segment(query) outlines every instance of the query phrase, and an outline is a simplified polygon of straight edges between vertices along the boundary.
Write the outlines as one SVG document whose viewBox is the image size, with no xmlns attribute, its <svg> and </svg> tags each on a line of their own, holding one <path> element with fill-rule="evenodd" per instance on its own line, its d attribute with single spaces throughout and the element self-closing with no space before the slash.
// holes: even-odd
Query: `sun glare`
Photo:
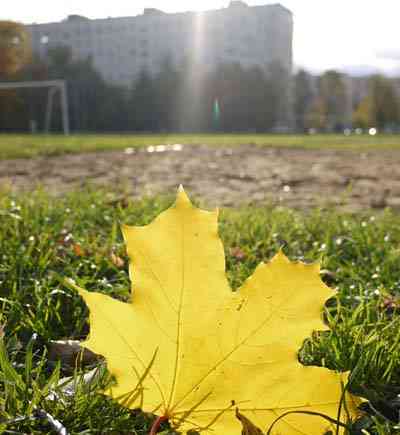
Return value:
<svg viewBox="0 0 400 435">
<path fill-rule="evenodd" d="M 200 64 L 204 61 L 203 56 L 204 58 L 205 30 L 205 18 L 203 12 L 197 12 L 195 16 L 194 29 L 195 27 L 194 36 L 194 42 L 193 47 L 194 51 L 192 52 L 196 53 L 196 64 Z"/>
</svg>

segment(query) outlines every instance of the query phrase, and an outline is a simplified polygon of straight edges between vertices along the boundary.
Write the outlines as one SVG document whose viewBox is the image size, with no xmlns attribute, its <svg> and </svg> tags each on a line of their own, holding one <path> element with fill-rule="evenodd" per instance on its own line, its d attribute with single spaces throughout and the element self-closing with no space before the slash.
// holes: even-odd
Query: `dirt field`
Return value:
<svg viewBox="0 0 400 435">
<path fill-rule="evenodd" d="M 28 190 L 40 184 L 53 193 L 61 194 L 67 190 L 79 187 L 87 183 L 115 186 L 123 182 L 134 196 L 164 192 L 172 193 L 181 182 L 189 193 L 205 200 L 208 205 L 232 206 L 236 204 L 269 201 L 279 204 L 303 208 L 316 205 L 334 204 L 347 209 L 358 210 L 364 208 L 383 208 L 387 206 L 400 209 L 400 151 L 357 151 L 311 150 L 280 148 L 265 148 L 247 145 L 236 147 L 182 146 L 181 145 L 148 147 L 140 150 L 129 149 L 119 152 L 107 152 L 0 161 L 0 186 L 9 185 L 12 190 Z"/>
</svg>

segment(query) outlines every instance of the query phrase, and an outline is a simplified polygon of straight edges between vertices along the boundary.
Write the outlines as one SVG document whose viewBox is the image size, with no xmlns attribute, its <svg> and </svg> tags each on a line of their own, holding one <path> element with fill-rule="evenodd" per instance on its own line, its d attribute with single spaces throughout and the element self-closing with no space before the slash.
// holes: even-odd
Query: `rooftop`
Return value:
<svg viewBox="0 0 400 435">
<path fill-rule="evenodd" d="M 60 22 L 72 23 L 90 21 L 97 21 L 125 19 L 142 17 L 143 16 L 149 16 L 172 15 L 186 14 L 190 11 L 174 13 L 168 13 L 158 9 L 154 8 L 145 8 L 142 14 L 134 16 L 114 17 L 91 19 L 87 17 L 75 14 L 71 14 L 65 19 Z M 266 7 L 271 8 L 278 8 L 285 11 L 290 14 L 293 13 L 288 9 L 279 3 L 263 5 L 250 6 L 242 0 L 231 0 L 228 7 L 220 9 L 220 11 L 235 8 L 233 9 L 264 8 Z M 31 23 L 27 25 L 36 25 L 57 24 L 57 22 L 50 22 L 48 23 Z"/>
</svg>

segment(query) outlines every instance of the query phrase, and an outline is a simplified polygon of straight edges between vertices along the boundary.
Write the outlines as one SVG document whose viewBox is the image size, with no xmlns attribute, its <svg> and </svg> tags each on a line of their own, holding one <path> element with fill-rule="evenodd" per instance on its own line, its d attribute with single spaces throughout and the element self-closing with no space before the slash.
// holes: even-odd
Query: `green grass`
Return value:
<svg viewBox="0 0 400 435">
<path fill-rule="evenodd" d="M 139 412 L 131 412 L 100 394 L 101 388 L 109 382 L 107 372 L 101 368 L 96 380 L 88 386 L 81 381 L 81 374 L 92 367 L 78 367 L 75 372 L 50 358 L 46 348 L 50 341 L 60 339 L 82 339 L 88 334 L 87 311 L 82 301 L 74 291 L 60 283 L 60 277 L 70 277 L 89 290 L 96 290 L 125 300 L 130 288 L 125 251 L 119 228 L 119 223 L 144 224 L 150 222 L 173 198 L 149 198 L 141 200 L 125 200 L 122 192 L 92 191 L 72 193 L 63 198 L 50 198 L 43 192 L 37 191 L 28 195 L 0 193 L 0 324 L 5 325 L 4 345 L 0 345 L 0 433 L 55 433 L 43 411 L 60 421 L 71 434 L 117 433 L 147 434 L 153 417 Z M 352 389 L 371 401 L 369 411 L 352 429 L 352 434 L 399 434 L 395 421 L 398 417 L 400 385 L 400 291 L 400 217 L 388 210 L 378 215 L 364 214 L 354 215 L 316 209 L 306 214 L 282 208 L 264 207 L 221 211 L 220 234 L 225 245 L 228 277 L 233 287 L 237 287 L 249 276 L 260 261 L 269 259 L 281 246 L 292 260 L 322 261 L 323 279 L 330 286 L 338 289 L 338 298 L 330 301 L 327 315 L 332 331 L 309 337 L 300 353 L 300 359 L 307 364 L 321 364 L 334 369 L 352 371 Z M 57 384 L 60 377 L 73 374 L 76 379 L 76 394 L 69 397 Z M 125 260 L 123 268 L 113 263 L 111 252 Z M 46 395 L 51 391 L 58 395 L 58 400 L 47 400 Z M 235 253 L 235 248 L 240 248 L 243 259 Z"/>
<path fill-rule="evenodd" d="M 315 149 L 331 148 L 336 149 L 400 149 L 400 135 L 381 135 L 373 137 L 366 135 L 359 136 L 329 135 L 285 135 L 251 134 L 165 134 L 109 135 L 72 135 L 68 137 L 57 135 L 50 136 L 40 135 L 9 135 L 1 134 L 0 139 L 0 159 L 27 157 L 32 157 L 42 155 L 57 155 L 65 153 L 73 153 L 124 149 L 128 147 L 142 147 L 151 145 L 174 144 L 203 144 L 221 146 L 233 146 L 245 144 L 253 144 L 261 146 L 288 147 L 297 147 Z"/>
</svg>

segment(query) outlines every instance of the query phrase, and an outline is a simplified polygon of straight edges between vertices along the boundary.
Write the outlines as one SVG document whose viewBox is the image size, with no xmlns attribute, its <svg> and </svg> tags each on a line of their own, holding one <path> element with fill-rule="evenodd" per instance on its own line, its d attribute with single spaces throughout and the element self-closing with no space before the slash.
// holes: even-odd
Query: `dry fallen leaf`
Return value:
<svg viewBox="0 0 400 435">
<path fill-rule="evenodd" d="M 85 256 L 85 253 L 81 245 L 77 243 L 76 243 L 72 246 L 74 254 L 79 257 L 81 257 Z"/>
<path fill-rule="evenodd" d="M 230 251 L 230 255 L 235 258 L 235 259 L 240 261 L 245 259 L 246 255 L 240 247 L 233 247 Z"/>
<path fill-rule="evenodd" d="M 87 349 L 82 348 L 80 341 L 70 340 L 59 340 L 57 341 L 50 341 L 47 343 L 48 359 L 53 362 L 59 360 L 61 361 L 63 369 L 70 367 L 74 368 L 80 363 L 84 366 L 97 364 L 100 360 L 99 356 Z"/>
<path fill-rule="evenodd" d="M 131 404 L 132 409 L 139 406 L 145 411 L 167 416 L 173 427 L 181 431 L 196 429 L 208 434 L 227 435 L 241 434 L 242 424 L 235 416 L 236 409 L 264 432 L 281 414 L 291 410 L 321 412 L 335 419 L 342 391 L 340 375 L 324 368 L 304 366 L 298 362 L 297 352 L 312 331 L 324 329 L 320 314 L 324 303 L 334 293 L 319 278 L 319 266 L 291 262 L 280 252 L 267 264 L 261 263 L 239 291 L 232 292 L 226 278 L 223 246 L 218 236 L 217 213 L 200 210 L 192 205 L 181 188 L 175 204 L 156 218 L 151 224 L 143 227 L 122 227 L 131 263 L 130 274 L 133 284 L 132 303 L 123 303 L 105 295 L 79 290 L 90 310 L 90 337 L 83 345 L 106 358 L 108 369 L 116 378 L 117 386 L 106 392 L 116 398 L 131 392 L 139 383 L 143 389 L 142 401 Z M 289 414 L 274 425 L 273 434 L 320 434 L 332 427 L 323 418 L 302 414 Z M 141 379 L 149 366 L 147 377 Z"/>
<path fill-rule="evenodd" d="M 124 260 L 113 252 L 111 252 L 110 257 L 111 262 L 113 263 L 115 267 L 119 268 L 123 268 L 125 264 Z"/>
</svg>

